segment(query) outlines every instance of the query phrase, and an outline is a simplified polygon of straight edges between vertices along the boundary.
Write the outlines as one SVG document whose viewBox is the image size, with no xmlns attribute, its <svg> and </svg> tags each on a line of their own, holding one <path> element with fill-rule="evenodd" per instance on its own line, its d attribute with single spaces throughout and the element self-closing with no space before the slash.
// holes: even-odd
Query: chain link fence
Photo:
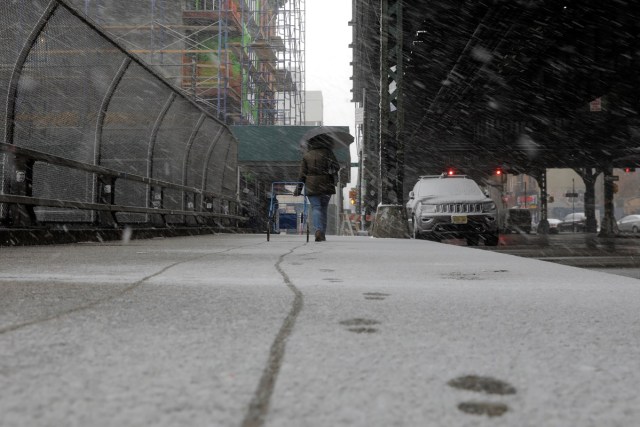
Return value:
<svg viewBox="0 0 640 427">
<path fill-rule="evenodd" d="M 25 195 L 35 199 L 60 200 L 91 204 L 104 202 L 104 195 L 110 193 L 110 203 L 121 206 L 183 211 L 198 210 L 231 214 L 237 209 L 237 142 L 228 127 L 203 110 L 90 22 L 85 19 L 63 0 L 32 0 L 28 2 L 7 0 L 0 3 L 0 112 L 0 141 L 5 147 L 0 152 L 0 195 Z M 115 171 L 124 179 L 104 181 L 98 173 L 62 165 L 58 162 L 34 161 L 27 175 L 28 187 L 23 184 L 25 178 L 19 158 L 8 149 L 9 145 Z M 95 210 L 55 207 L 50 205 L 32 207 L 36 222 L 96 222 L 98 215 Z M 148 222 L 152 214 L 124 210 L 116 213 L 117 222 L 132 223 Z M 11 203 L 0 203 L 0 222 L 12 225 Z M 165 217 L 167 223 L 184 223 L 187 216 L 176 214 Z M 127 180 L 126 175 L 137 176 L 137 180 Z"/>
</svg>

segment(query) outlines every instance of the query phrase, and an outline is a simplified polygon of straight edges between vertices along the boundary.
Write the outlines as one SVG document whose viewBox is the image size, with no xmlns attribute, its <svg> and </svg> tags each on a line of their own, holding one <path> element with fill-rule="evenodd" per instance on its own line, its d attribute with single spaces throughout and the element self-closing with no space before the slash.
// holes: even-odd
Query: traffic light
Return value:
<svg viewBox="0 0 640 427">
<path fill-rule="evenodd" d="M 357 193 L 357 189 L 355 188 L 351 188 L 349 191 L 349 200 L 351 205 L 355 205 L 356 203 Z"/>
<path fill-rule="evenodd" d="M 446 171 L 446 175 L 451 176 L 455 175 L 455 169 L 451 167 L 448 167 Z"/>
<path fill-rule="evenodd" d="M 505 171 L 502 167 L 496 167 L 492 172 L 495 181 L 497 181 L 505 185 L 507 177 L 507 173 Z"/>
</svg>

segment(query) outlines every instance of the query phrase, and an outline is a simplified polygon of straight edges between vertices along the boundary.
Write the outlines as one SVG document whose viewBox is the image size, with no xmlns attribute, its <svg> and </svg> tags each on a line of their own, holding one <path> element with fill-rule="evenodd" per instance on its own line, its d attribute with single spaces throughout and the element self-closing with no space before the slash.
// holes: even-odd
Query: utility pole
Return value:
<svg viewBox="0 0 640 427">
<path fill-rule="evenodd" d="M 366 114 L 367 96 L 367 91 L 364 87 L 362 97 L 362 123 L 360 124 L 361 128 L 361 144 L 359 148 L 359 162 L 358 181 L 359 179 L 357 198 L 358 201 L 356 211 L 361 215 L 360 222 L 360 230 L 363 231 L 366 229 L 366 207 L 365 196 L 367 185 L 365 175 L 365 169 L 368 165 L 366 162 L 367 145 L 366 138 L 368 134 L 366 130 L 366 124 L 369 116 Z"/>
</svg>

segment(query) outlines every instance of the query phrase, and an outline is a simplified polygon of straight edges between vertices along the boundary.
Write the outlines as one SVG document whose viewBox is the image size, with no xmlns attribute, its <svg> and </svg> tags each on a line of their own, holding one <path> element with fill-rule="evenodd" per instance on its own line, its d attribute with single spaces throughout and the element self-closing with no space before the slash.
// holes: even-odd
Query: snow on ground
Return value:
<svg viewBox="0 0 640 427">
<path fill-rule="evenodd" d="M 77 425 L 120 426 L 157 425 L 249 425 L 252 420 L 272 426 L 483 426 L 573 426 L 632 425 L 640 423 L 640 398 L 637 393 L 640 376 L 640 287 L 634 279 L 469 248 L 423 241 L 329 236 L 329 242 L 306 243 L 304 236 L 244 236 L 220 235 L 204 237 L 133 241 L 129 244 L 94 244 L 30 248 L 2 248 L 0 276 L 0 408 L 3 426 Z"/>
</svg>

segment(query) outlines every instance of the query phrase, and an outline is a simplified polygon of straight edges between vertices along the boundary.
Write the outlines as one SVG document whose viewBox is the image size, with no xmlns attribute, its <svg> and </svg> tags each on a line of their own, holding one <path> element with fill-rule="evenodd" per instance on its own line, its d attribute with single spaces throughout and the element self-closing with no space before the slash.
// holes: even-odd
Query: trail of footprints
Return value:
<svg viewBox="0 0 640 427">
<path fill-rule="evenodd" d="M 464 390 L 493 395 L 511 395 L 516 393 L 516 389 L 511 385 L 503 381 L 494 378 L 474 375 L 468 375 L 449 380 L 448 385 L 454 388 Z M 489 417 L 499 417 L 506 413 L 509 409 L 507 405 L 499 402 L 479 401 L 466 401 L 458 404 L 457 408 L 464 413 L 475 415 L 485 415 Z M 348 331 L 359 334 L 368 333 L 374 333 L 379 330 L 374 326 L 381 325 L 379 321 L 373 319 L 357 318 L 339 321 L 341 325 L 346 327 Z M 390 294 L 378 292 L 367 292 L 362 294 L 366 300 L 382 301 L 391 295 Z M 335 282 L 341 282 L 340 279 L 329 278 L 324 280 Z M 322 272 L 331 272 L 334 270 L 323 269 Z"/>
<path fill-rule="evenodd" d="M 380 324 L 380 322 L 372 319 L 355 318 L 339 322 L 341 325 L 346 326 L 348 331 L 361 334 L 362 333 L 374 333 L 378 331 L 378 329 L 371 326 Z"/>
<path fill-rule="evenodd" d="M 346 326 L 348 331 L 360 334 L 365 333 L 374 333 L 379 330 L 373 326 L 381 324 L 380 322 L 372 319 L 355 318 L 353 319 L 346 320 L 339 322 L 341 325 Z M 383 300 L 391 294 L 375 292 L 368 292 L 363 294 L 366 300 Z"/>
<path fill-rule="evenodd" d="M 469 375 L 449 380 L 448 385 L 454 388 L 476 392 L 497 395 L 511 395 L 516 393 L 516 389 L 509 384 L 500 380 L 494 378 L 472 375 Z M 491 417 L 501 416 L 508 411 L 508 407 L 505 403 L 482 401 L 467 401 L 458 404 L 458 409 L 463 412 L 475 415 L 485 415 Z"/>
</svg>

